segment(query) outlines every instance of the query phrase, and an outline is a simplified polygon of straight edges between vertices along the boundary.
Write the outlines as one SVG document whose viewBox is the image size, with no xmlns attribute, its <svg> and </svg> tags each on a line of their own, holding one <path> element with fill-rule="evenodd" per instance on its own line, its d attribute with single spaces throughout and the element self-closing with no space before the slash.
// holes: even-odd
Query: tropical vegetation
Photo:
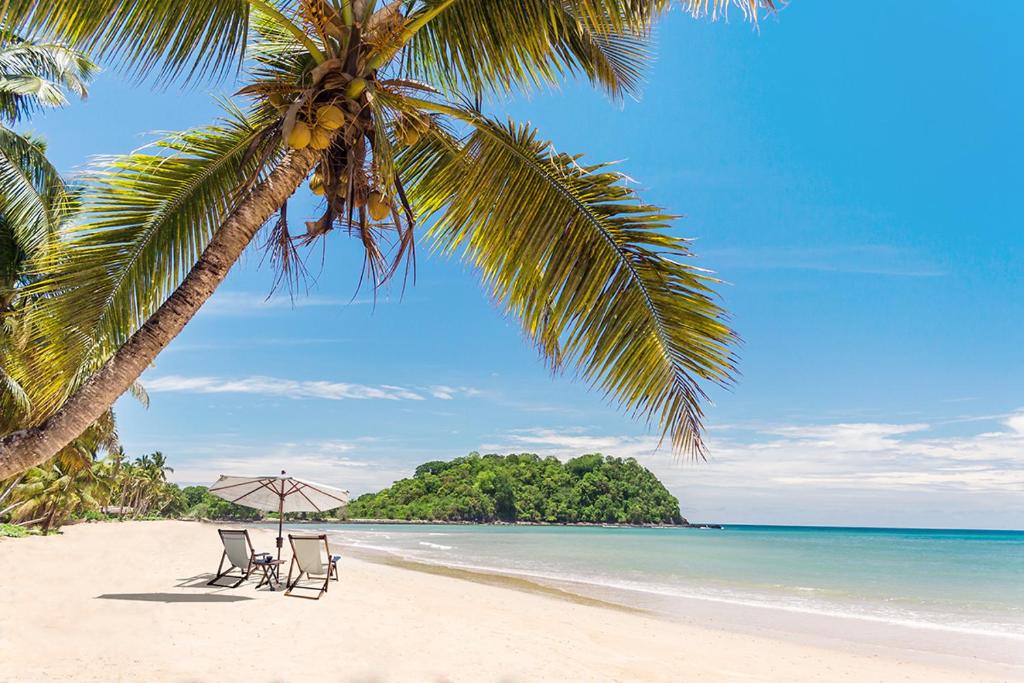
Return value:
<svg viewBox="0 0 1024 683">
<path fill-rule="evenodd" d="M 672 214 L 641 199 L 624 177 L 606 165 L 556 150 L 529 124 L 500 119 L 486 112 L 483 104 L 581 76 L 617 99 L 638 95 L 649 56 L 651 31 L 671 0 L 401 0 L 379 5 L 373 0 L 78 0 L 72 2 L 4 1 L 2 21 L 13 31 L 62 43 L 164 86 L 241 73 L 240 87 L 217 124 L 165 138 L 147 149 L 112 160 L 86 177 L 79 197 L 83 213 L 59 246 L 32 258 L 25 335 L 37 351 L 11 377 L 33 393 L 29 424 L 0 438 L 0 478 L 43 464 L 107 411 L 193 317 L 266 224 L 264 245 L 283 282 L 303 277 L 302 253 L 334 234 L 352 235 L 364 252 L 364 279 L 377 288 L 414 267 L 416 237 L 422 229 L 436 251 L 465 258 L 554 369 L 572 368 L 581 378 L 642 419 L 658 424 L 679 452 L 702 453 L 701 421 L 706 386 L 732 381 L 734 336 L 713 293 L 714 277 L 691 264 L 689 243 L 671 233 Z M 322 200 L 322 211 L 293 232 L 287 201 L 305 181 Z M 755 20 L 772 0 L 679 0 L 693 15 L 718 15 L 732 3 Z"/>
<path fill-rule="evenodd" d="M 684 524 L 678 501 L 651 472 L 631 458 L 624 459 L 593 454 L 584 455 L 565 462 L 553 457 L 541 458 L 535 454 L 485 455 L 473 454 L 450 461 L 432 461 L 420 465 L 412 478 L 404 479 L 379 492 L 360 496 L 348 506 L 348 518 L 486 522 L 664 524 Z"/>
<path fill-rule="evenodd" d="M 0 517 L 23 527 L 38 526 L 42 534 L 57 528 L 70 519 L 138 519 L 181 516 L 188 512 L 188 499 L 177 485 L 167 481 L 167 474 L 173 470 L 159 451 L 128 461 L 120 448 L 114 448 L 104 459 L 84 458 L 54 462 L 46 466 L 32 468 L 4 488 L 0 504 Z"/>
</svg>

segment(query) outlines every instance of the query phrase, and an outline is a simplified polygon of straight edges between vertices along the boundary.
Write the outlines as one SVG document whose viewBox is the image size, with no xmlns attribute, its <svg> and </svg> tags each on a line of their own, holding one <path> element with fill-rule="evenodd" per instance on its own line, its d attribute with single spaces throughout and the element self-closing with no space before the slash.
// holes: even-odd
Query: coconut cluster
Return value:
<svg viewBox="0 0 1024 683">
<path fill-rule="evenodd" d="M 309 119 L 297 118 L 286 140 L 288 146 L 294 149 L 302 149 L 309 147 L 318 150 L 326 150 L 330 145 L 333 132 L 345 124 L 346 119 L 344 111 L 331 103 L 319 106 Z"/>
</svg>

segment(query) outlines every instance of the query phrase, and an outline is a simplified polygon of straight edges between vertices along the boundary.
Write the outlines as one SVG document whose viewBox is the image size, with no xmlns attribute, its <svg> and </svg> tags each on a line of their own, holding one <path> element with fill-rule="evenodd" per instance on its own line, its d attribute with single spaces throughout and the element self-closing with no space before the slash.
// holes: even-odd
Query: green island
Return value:
<svg viewBox="0 0 1024 683">
<path fill-rule="evenodd" d="M 349 505 L 345 515 L 350 519 L 364 519 L 491 523 L 498 522 L 569 524 L 593 523 L 686 525 L 677 500 L 653 474 L 634 460 L 594 454 L 583 455 L 563 462 L 554 457 L 541 457 L 534 454 L 482 455 L 475 453 L 449 461 L 431 461 L 418 466 L 413 477 L 400 480 L 384 490 L 360 496 Z"/>
</svg>

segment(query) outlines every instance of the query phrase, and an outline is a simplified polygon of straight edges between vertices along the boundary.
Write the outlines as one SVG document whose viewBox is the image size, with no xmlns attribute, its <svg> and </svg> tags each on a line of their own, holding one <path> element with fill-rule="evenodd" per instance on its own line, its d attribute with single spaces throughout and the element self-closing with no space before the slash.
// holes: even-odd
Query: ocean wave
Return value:
<svg viewBox="0 0 1024 683">
<path fill-rule="evenodd" d="M 445 545 L 438 544 L 426 541 L 419 541 L 419 545 L 436 549 L 445 550 L 450 550 L 454 547 Z"/>
</svg>

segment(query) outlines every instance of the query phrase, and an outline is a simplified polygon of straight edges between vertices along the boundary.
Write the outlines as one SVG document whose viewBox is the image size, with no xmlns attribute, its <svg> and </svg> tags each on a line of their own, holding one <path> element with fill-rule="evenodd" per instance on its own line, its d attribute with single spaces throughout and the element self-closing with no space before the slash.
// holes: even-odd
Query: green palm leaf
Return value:
<svg viewBox="0 0 1024 683">
<path fill-rule="evenodd" d="M 13 242 L 23 254 L 32 255 L 45 249 L 58 227 L 67 207 L 66 191 L 61 177 L 45 155 L 45 146 L 40 140 L 19 134 L 0 125 L 0 213 L 3 217 L 2 229 L 9 230 L 13 237 Z M 13 266 L 4 263 L 4 271 Z"/>
<path fill-rule="evenodd" d="M 449 93 L 509 92 L 518 88 L 557 83 L 567 76 L 582 74 L 616 98 L 626 95 L 637 97 L 650 55 L 648 44 L 653 21 L 674 3 L 669 0 L 569 0 L 557 3 L 551 0 L 428 0 L 418 4 L 408 19 L 418 29 L 407 45 L 404 63 L 407 74 L 430 82 Z M 732 5 L 739 7 L 746 18 L 756 22 L 762 10 L 774 10 L 773 0 L 684 0 L 679 4 L 696 17 L 723 17 Z"/>
<path fill-rule="evenodd" d="M 705 396 L 701 381 L 728 385 L 734 368 L 730 348 L 735 340 L 709 287 L 715 280 L 701 270 L 680 261 L 690 256 L 686 241 L 668 233 L 672 217 L 644 202 L 605 164 L 583 164 L 579 157 L 556 152 L 527 125 L 500 124 L 468 110 L 460 115 L 475 128 L 458 151 L 448 144 L 424 143 L 399 160 L 412 185 L 410 194 L 421 213 L 434 219 L 428 234 L 445 253 L 461 251 L 480 271 L 484 281 L 554 366 L 573 364 L 584 379 L 642 417 L 660 424 L 678 450 L 703 453 L 700 427 Z"/>
<path fill-rule="evenodd" d="M 449 92 L 506 92 L 519 87 L 556 83 L 568 74 L 583 73 L 614 96 L 636 95 L 644 65 L 648 59 L 647 40 L 653 18 L 668 3 L 664 0 L 572 0 L 566 3 L 547 0 L 433 0 L 423 4 L 418 14 L 429 18 L 408 43 L 404 64 L 410 75 L 430 82 Z M 416 21 L 415 12 L 409 19 Z"/>
<path fill-rule="evenodd" d="M 122 65 L 131 73 L 141 77 L 155 71 L 162 80 L 223 75 L 237 68 L 240 63 L 246 41 L 250 8 L 250 0 L 49 0 L 3 0 L 0 8 L 7 8 L 0 22 L 15 31 L 30 36 L 45 35 L 64 45 Z"/>
<path fill-rule="evenodd" d="M 81 193 L 87 222 L 70 229 L 60 249 L 32 264 L 35 270 L 46 277 L 27 291 L 40 297 L 29 312 L 29 320 L 40 340 L 47 340 L 36 359 L 36 370 L 75 375 L 89 372 L 117 348 L 151 315 L 187 274 L 225 217 L 244 195 L 245 180 L 259 177 L 276 148 L 265 133 L 266 119 L 249 117 L 236 108 L 231 110 L 214 126 L 168 137 L 139 152 L 111 159 L 87 177 Z"/>
<path fill-rule="evenodd" d="M 87 84 L 99 70 L 90 60 L 80 53 L 60 45 L 14 40 L 5 42 L 0 49 L 0 117 L 9 122 L 17 122 L 41 109 L 64 106 L 67 102 L 66 92 L 84 98 L 87 94 Z"/>
</svg>

